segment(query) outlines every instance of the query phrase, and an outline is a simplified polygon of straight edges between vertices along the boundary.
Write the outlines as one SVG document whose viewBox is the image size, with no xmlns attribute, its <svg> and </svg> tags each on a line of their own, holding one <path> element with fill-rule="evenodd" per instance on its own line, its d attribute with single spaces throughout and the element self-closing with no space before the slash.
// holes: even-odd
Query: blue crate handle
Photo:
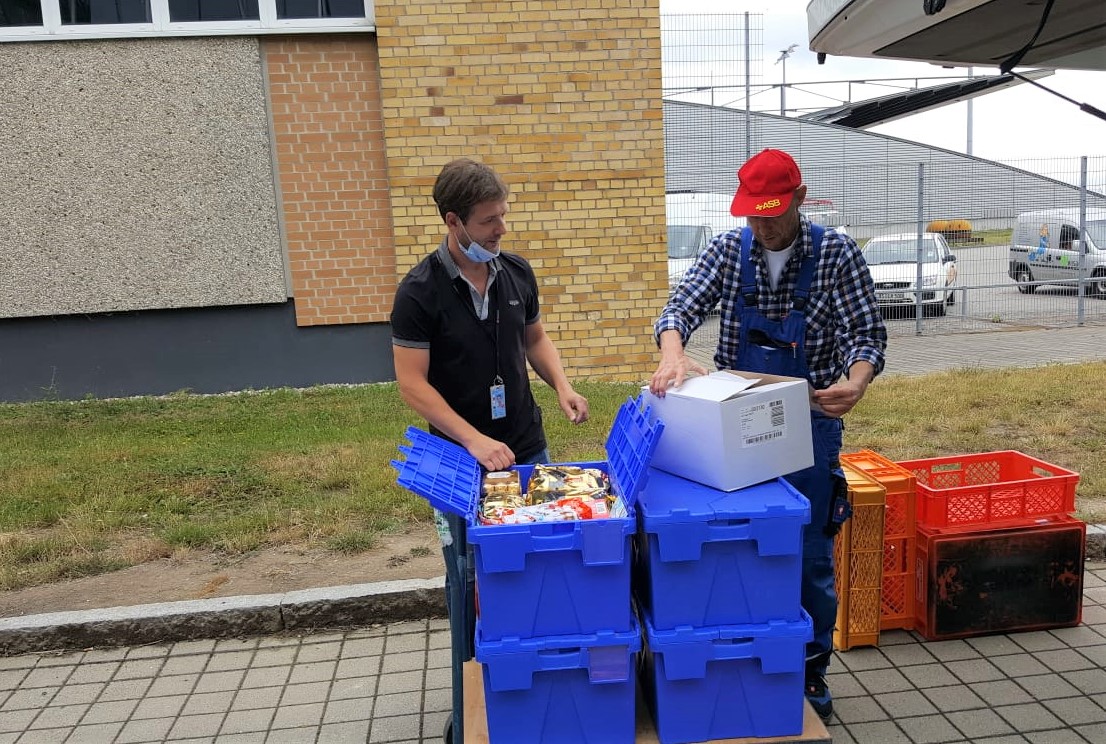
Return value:
<svg viewBox="0 0 1106 744">
<path fill-rule="evenodd" d="M 670 631 L 655 631 L 646 641 L 655 653 L 663 654 L 665 675 L 668 680 L 700 679 L 705 678 L 709 661 L 758 659 L 761 672 L 765 674 L 792 673 L 805 669 L 805 644 L 813 639 L 813 625 L 810 616 L 803 609 L 799 621 L 771 621 L 764 625 L 701 627 L 680 626 Z"/>
<path fill-rule="evenodd" d="M 538 661 L 537 668 L 543 671 L 552 671 L 574 669 L 586 666 L 588 661 L 586 648 L 581 647 L 565 649 L 546 649 L 536 652 Z"/>
<path fill-rule="evenodd" d="M 673 562 L 699 560 L 702 556 L 703 544 L 718 542 L 756 541 L 758 556 L 792 555 L 801 550 L 801 529 L 784 530 L 763 520 L 754 526 L 751 520 L 731 520 L 731 524 L 723 524 L 728 520 L 719 520 L 718 524 L 711 522 L 687 523 L 666 525 L 664 529 L 664 539 L 659 542 L 659 559 L 665 562 Z"/>
<path fill-rule="evenodd" d="M 706 676 L 708 663 L 714 661 L 759 660 L 760 671 L 765 674 L 796 672 L 805 667 L 805 648 L 791 639 L 759 638 L 745 637 L 732 639 L 717 639 L 709 644 L 682 647 L 677 654 L 669 650 L 665 655 L 665 676 L 670 680 L 702 679 Z"/>
<path fill-rule="evenodd" d="M 485 661 L 490 687 L 495 692 L 526 690 L 533 688 L 533 677 L 535 673 L 587 669 L 590 684 L 611 684 L 627 682 L 632 672 L 630 646 L 581 647 L 562 649 L 547 649 L 529 653 L 523 652 L 516 656 L 492 657 Z"/>
<path fill-rule="evenodd" d="M 559 551 L 565 551 L 574 549 L 578 541 L 577 522 L 573 521 L 548 523 L 555 528 L 559 528 L 564 531 L 553 534 L 541 535 L 530 532 L 531 546 L 532 552 Z"/>
<path fill-rule="evenodd" d="M 708 523 L 706 542 L 729 542 L 737 540 L 746 540 L 752 538 L 752 527 L 750 519 L 735 519 L 731 520 L 713 520 Z"/>
</svg>

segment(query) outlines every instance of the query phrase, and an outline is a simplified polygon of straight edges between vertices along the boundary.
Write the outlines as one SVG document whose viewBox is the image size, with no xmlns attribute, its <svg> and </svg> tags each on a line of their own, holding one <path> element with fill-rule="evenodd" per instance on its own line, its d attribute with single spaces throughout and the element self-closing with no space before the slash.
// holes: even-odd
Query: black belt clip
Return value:
<svg viewBox="0 0 1106 744">
<path fill-rule="evenodd" d="M 834 472 L 832 476 L 833 484 L 832 499 L 827 523 L 823 532 L 829 537 L 834 537 L 839 533 L 844 522 L 852 516 L 853 508 L 848 498 L 847 482 L 842 474 Z"/>
</svg>

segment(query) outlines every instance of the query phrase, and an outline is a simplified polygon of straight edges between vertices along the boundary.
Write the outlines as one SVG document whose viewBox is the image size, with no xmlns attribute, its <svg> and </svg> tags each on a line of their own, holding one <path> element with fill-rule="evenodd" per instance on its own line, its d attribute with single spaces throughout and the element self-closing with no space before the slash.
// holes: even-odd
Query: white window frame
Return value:
<svg viewBox="0 0 1106 744">
<path fill-rule="evenodd" d="M 0 27 L 0 42 L 54 41 L 68 39 L 90 39 L 176 36 L 255 35 L 275 33 L 343 33 L 361 31 L 375 32 L 374 0 L 364 0 L 365 18 L 277 19 L 276 0 L 258 0 L 260 20 L 237 21 L 171 22 L 169 14 L 169 0 L 149 0 L 152 23 L 116 24 L 62 24 L 59 0 L 41 0 L 43 24 L 39 26 Z"/>
</svg>

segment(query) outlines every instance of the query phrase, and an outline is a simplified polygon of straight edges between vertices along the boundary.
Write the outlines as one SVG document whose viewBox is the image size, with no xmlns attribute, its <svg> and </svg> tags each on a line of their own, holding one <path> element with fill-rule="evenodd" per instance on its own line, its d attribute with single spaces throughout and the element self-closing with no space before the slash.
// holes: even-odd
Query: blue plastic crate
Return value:
<svg viewBox="0 0 1106 744">
<path fill-rule="evenodd" d="M 637 537 L 635 592 L 643 613 L 657 629 L 760 623 L 772 620 L 799 620 L 802 616 L 800 589 L 803 528 L 810 520 L 809 501 L 783 478 L 734 491 L 722 491 L 657 470 L 651 470 L 649 480 L 638 499 L 638 515 L 641 528 Z"/>
<path fill-rule="evenodd" d="M 797 735 L 803 732 L 805 657 L 806 643 L 813 638 L 811 618 L 806 613 L 797 621 L 657 631 L 645 619 L 645 647 L 641 657 L 643 689 L 661 744 L 675 744 L 744 737 L 773 737 Z"/>
<path fill-rule="evenodd" d="M 661 422 L 651 423 L 648 410 L 642 410 L 640 400 L 629 400 L 620 407 L 606 442 L 607 462 L 569 463 L 606 471 L 613 489 L 627 505 L 628 517 L 512 525 L 480 525 L 477 517 L 482 473 L 478 462 L 463 448 L 413 427 L 406 431 L 412 445 L 399 447 L 407 459 L 391 463 L 399 472 L 397 482 L 444 511 L 462 515 L 467 519 L 469 543 L 473 545 L 481 621 L 485 639 L 524 638 L 585 633 L 601 630 L 626 631 L 631 627 L 630 587 L 632 536 L 636 530 L 634 503 L 649 473 L 648 464 L 664 426 Z M 524 489 L 534 466 L 517 466 Z"/>
<path fill-rule="evenodd" d="M 614 744 L 635 742 L 635 709 L 637 657 L 642 645 L 641 632 L 635 619 L 629 631 L 490 641 L 483 637 L 482 619 L 476 627 L 475 658 L 482 666 L 489 739 L 493 742 L 540 742 L 552 744 Z"/>
</svg>

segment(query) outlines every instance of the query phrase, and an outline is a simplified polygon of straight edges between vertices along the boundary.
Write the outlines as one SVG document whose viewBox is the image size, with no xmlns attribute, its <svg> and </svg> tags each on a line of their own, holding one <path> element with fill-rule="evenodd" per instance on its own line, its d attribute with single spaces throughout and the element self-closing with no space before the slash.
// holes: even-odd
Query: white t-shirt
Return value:
<svg viewBox="0 0 1106 744">
<path fill-rule="evenodd" d="M 795 243 L 791 245 L 784 249 L 777 251 L 764 250 L 763 253 L 767 266 L 769 274 L 770 287 L 774 292 L 777 288 L 785 266 L 788 260 L 794 251 Z"/>
</svg>

